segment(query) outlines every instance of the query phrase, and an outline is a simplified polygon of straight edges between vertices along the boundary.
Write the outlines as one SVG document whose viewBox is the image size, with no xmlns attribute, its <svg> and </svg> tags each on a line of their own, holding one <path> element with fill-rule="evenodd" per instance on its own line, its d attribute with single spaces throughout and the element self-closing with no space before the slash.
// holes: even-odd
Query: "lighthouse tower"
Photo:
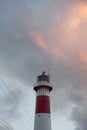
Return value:
<svg viewBox="0 0 87 130">
<path fill-rule="evenodd" d="M 42 74 L 37 77 L 37 82 L 34 87 L 34 89 L 36 92 L 36 104 L 35 119 L 34 130 L 51 130 L 51 117 L 50 102 L 50 93 L 52 90 L 53 89 L 51 84 L 50 83 L 50 79 L 49 75 L 46 74 L 46 72 L 43 72 Z"/>
</svg>

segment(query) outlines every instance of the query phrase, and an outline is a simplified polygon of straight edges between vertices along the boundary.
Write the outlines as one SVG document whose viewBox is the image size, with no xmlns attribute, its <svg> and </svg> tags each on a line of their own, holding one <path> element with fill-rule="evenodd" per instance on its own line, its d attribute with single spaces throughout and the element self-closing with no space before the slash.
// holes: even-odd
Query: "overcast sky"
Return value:
<svg viewBox="0 0 87 130">
<path fill-rule="evenodd" d="M 25 0 L 0 0 L 0 130 L 21 130 L 29 130 L 29 129 L 33 130 L 34 122 L 35 100 L 35 93 L 33 90 L 33 86 L 36 81 L 36 76 L 42 73 L 45 69 L 46 71 L 50 70 L 51 81 L 54 87 L 54 89 L 51 95 L 52 117 L 52 129 L 55 130 L 71 130 L 87 130 L 87 42 L 87 0 Z"/>
</svg>

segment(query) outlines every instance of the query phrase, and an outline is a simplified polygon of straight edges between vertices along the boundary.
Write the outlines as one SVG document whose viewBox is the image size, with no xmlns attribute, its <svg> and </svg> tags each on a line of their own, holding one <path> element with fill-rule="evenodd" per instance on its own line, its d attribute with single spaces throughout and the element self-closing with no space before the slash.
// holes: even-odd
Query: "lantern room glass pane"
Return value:
<svg viewBox="0 0 87 130">
<path fill-rule="evenodd" d="M 44 81 L 49 82 L 49 76 L 41 76 L 43 75 L 37 77 L 37 81 Z"/>
</svg>

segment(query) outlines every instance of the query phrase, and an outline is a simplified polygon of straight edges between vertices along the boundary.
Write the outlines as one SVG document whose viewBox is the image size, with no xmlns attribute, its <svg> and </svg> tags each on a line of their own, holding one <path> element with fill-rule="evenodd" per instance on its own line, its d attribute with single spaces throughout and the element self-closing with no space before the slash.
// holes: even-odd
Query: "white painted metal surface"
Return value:
<svg viewBox="0 0 87 130">
<path fill-rule="evenodd" d="M 51 130 L 51 119 L 50 114 L 46 114 L 40 113 L 41 114 L 36 114 L 35 117 L 35 123 L 34 130 Z"/>
<path fill-rule="evenodd" d="M 43 87 L 39 89 L 38 88 L 37 95 L 38 96 L 43 95 L 47 96 L 51 95 L 49 93 L 49 89 L 48 89 L 44 87 Z"/>
</svg>

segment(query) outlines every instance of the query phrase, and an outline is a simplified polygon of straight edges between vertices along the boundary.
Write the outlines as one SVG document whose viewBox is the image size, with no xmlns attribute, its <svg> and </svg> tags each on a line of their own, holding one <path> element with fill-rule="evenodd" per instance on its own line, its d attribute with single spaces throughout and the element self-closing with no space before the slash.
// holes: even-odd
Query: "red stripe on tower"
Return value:
<svg viewBox="0 0 87 130">
<path fill-rule="evenodd" d="M 49 96 L 37 96 L 36 103 L 36 113 L 49 113 L 50 115 L 50 101 Z"/>
</svg>

